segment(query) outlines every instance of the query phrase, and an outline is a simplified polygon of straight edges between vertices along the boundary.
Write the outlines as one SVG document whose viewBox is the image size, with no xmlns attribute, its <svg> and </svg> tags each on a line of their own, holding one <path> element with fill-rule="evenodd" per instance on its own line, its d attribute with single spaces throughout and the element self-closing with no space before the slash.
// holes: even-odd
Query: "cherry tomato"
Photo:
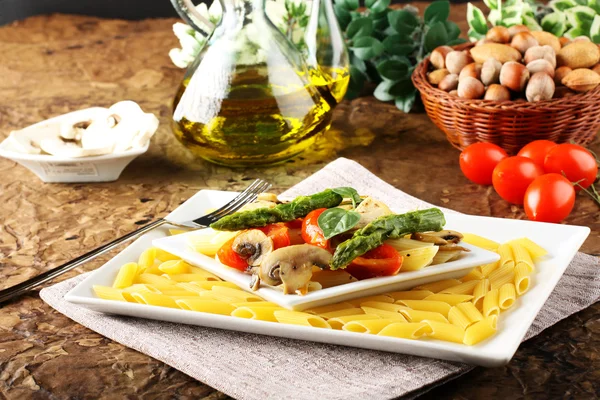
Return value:
<svg viewBox="0 0 600 400">
<path fill-rule="evenodd" d="M 217 253 L 218 258 L 221 263 L 235 269 L 242 271 L 246 271 L 249 265 L 246 260 L 233 250 L 233 243 L 236 238 L 232 238 L 224 244 L 220 248 Z"/>
<path fill-rule="evenodd" d="M 598 172 L 598 166 L 594 156 L 587 150 L 581 146 L 573 144 L 561 144 L 554 148 L 547 154 L 544 165 L 545 172 L 552 173 L 564 174 L 568 180 L 574 183 L 577 182 L 584 188 L 589 187 L 596 179 Z M 575 186 L 575 190 L 580 190 L 579 186 Z"/>
<path fill-rule="evenodd" d="M 289 246 L 291 244 L 291 240 L 289 232 L 289 228 L 283 223 L 274 223 L 276 224 L 271 224 L 264 227 L 256 228 L 260 230 L 273 240 L 273 246 L 275 250 L 280 248 Z"/>
<path fill-rule="evenodd" d="M 554 173 L 550 173 L 537 177 L 529 186 L 525 194 L 524 201 L 524 209 L 529 219 L 533 221 L 549 222 L 558 223 L 567 217 L 572 211 L 575 201 L 575 191 L 571 182 L 562 175 Z"/>
<path fill-rule="evenodd" d="M 531 159 L 539 165 L 543 167 L 546 156 L 550 150 L 559 145 L 555 144 L 557 143 L 547 140 L 537 140 L 525 145 L 516 155 L 526 157 Z"/>
<path fill-rule="evenodd" d="M 301 218 L 299 218 L 292 221 L 286 222 L 285 224 L 288 228 L 293 229 L 301 229 L 302 227 L 303 219 Z"/>
<path fill-rule="evenodd" d="M 543 168 L 530 159 L 522 156 L 509 157 L 501 161 L 496 167 L 493 172 L 493 186 L 497 193 L 505 200 L 511 203 L 518 204 L 523 204 L 525 192 L 533 180 L 544 173 Z"/>
<path fill-rule="evenodd" d="M 325 239 L 323 232 L 318 224 L 318 219 L 321 214 L 328 209 L 324 208 L 320 208 L 312 211 L 306 216 L 303 222 L 302 227 L 302 237 L 306 243 L 310 244 L 315 245 L 322 248 L 329 249 L 330 247 L 328 239 Z"/>
<path fill-rule="evenodd" d="M 396 275 L 401 269 L 403 258 L 391 245 L 384 244 L 356 258 L 352 262 L 345 270 L 359 280 L 382 276 L 389 276 Z"/>
<path fill-rule="evenodd" d="M 459 163 L 463 174 L 472 182 L 482 185 L 488 185 L 492 184 L 492 174 L 494 169 L 499 162 L 508 156 L 504 150 L 498 146 L 491 143 L 475 143 L 464 149 L 460 155 Z"/>
</svg>

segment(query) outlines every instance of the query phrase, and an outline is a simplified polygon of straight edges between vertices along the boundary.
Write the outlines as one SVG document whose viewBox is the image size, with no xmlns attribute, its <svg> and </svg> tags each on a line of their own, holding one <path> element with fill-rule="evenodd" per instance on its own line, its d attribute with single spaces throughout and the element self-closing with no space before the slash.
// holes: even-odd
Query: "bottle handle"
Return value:
<svg viewBox="0 0 600 400">
<path fill-rule="evenodd" d="M 173 6 L 177 12 L 185 22 L 193 28 L 204 36 L 208 36 L 210 32 L 214 29 L 215 25 L 202 15 L 198 12 L 191 0 L 170 0 Z M 198 23 L 199 22 L 202 24 L 208 28 L 201 28 Z"/>
</svg>

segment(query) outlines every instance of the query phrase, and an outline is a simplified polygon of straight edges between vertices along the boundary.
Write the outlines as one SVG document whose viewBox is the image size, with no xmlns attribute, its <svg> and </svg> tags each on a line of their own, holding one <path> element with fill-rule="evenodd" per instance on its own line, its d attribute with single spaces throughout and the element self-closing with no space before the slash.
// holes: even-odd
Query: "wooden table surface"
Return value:
<svg viewBox="0 0 600 400">
<path fill-rule="evenodd" d="M 54 15 L 29 18 L 0 28 L 0 140 L 10 131 L 65 112 L 92 106 L 107 106 L 122 99 L 134 99 L 147 111 L 160 115 L 161 125 L 147 153 L 134 161 L 117 182 L 93 184 L 44 184 L 25 168 L 5 159 L 0 159 L 0 287 L 5 288 L 53 267 L 169 212 L 198 190 L 208 188 L 231 190 L 242 189 L 250 178 L 261 177 L 273 182 L 277 192 L 295 184 L 339 156 L 354 159 L 394 186 L 423 200 L 470 214 L 525 219 L 522 209 L 502 201 L 491 188 L 473 185 L 462 176 L 458 166 L 458 152 L 447 143 L 444 136 L 423 114 L 404 115 L 393 106 L 368 97 L 343 102 L 336 111 L 333 127 L 309 152 L 280 166 L 267 169 L 232 170 L 192 159 L 172 135 L 169 127 L 171 98 L 184 73 L 171 64 L 166 52 L 178 44 L 171 31 L 174 18 L 138 21 L 106 20 L 80 16 Z M 118 344 L 79 325 L 47 306 L 34 292 L 0 308 L 0 394 L 11 399 L 42 398 L 194 398 L 217 399 L 228 397 L 156 360 Z M 479 368 L 423 396 L 432 399 L 497 398 L 594 398 L 600 390 L 600 303 L 560 322 L 522 345 L 508 366 L 490 369 Z M 581 250 L 590 254 L 600 255 L 600 212 L 591 200 L 579 194 L 575 209 L 566 223 L 589 226 L 593 231 Z M 114 252 L 69 273 L 60 280 L 95 269 L 112 257 Z M 453 5 L 451 18 L 464 28 L 465 5 Z M 591 147 L 600 154 L 600 142 L 597 138 Z"/>
</svg>

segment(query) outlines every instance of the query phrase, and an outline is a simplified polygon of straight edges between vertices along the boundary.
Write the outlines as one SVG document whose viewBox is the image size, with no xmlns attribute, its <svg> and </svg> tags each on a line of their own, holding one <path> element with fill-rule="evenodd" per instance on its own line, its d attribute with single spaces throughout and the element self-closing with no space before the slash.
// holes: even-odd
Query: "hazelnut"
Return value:
<svg viewBox="0 0 600 400">
<path fill-rule="evenodd" d="M 459 81 L 458 88 L 458 96 L 462 98 L 471 99 L 479 99 L 484 95 L 485 89 L 484 85 L 478 80 L 472 77 L 468 76 L 463 79 Z"/>
<path fill-rule="evenodd" d="M 458 92 L 457 90 L 453 90 L 449 92 L 449 95 L 454 97 L 458 97 Z"/>
<path fill-rule="evenodd" d="M 554 68 L 548 60 L 542 59 L 538 59 L 532 61 L 526 65 L 526 67 L 531 75 L 532 75 L 538 72 L 543 72 L 553 78 L 555 74 Z"/>
<path fill-rule="evenodd" d="M 486 44 L 493 43 L 497 43 L 491 40 L 486 38 L 481 38 L 483 39 L 478 40 L 475 45 L 476 47 L 479 46 Z"/>
<path fill-rule="evenodd" d="M 448 75 L 447 75 L 442 79 L 438 85 L 438 88 L 445 91 L 449 92 L 455 90 L 458 86 L 459 78 L 457 74 L 450 74 Z"/>
<path fill-rule="evenodd" d="M 499 82 L 499 77 L 502 65 L 499 61 L 494 58 L 489 58 L 484 62 L 481 71 L 481 75 L 480 73 L 482 83 L 487 86 Z"/>
<path fill-rule="evenodd" d="M 485 38 L 493 42 L 500 43 L 504 44 L 509 42 L 511 38 L 508 28 L 501 26 L 495 26 L 490 29 L 487 33 Z"/>
<path fill-rule="evenodd" d="M 534 46 L 529 48 L 526 52 L 524 58 L 525 64 L 528 64 L 533 61 L 540 59 L 544 59 L 551 63 L 552 67 L 556 69 L 556 53 L 552 47 L 548 45 L 542 46 Z"/>
<path fill-rule="evenodd" d="M 567 76 L 572 70 L 571 68 L 566 66 L 558 67 L 555 71 L 554 77 L 555 85 L 558 86 L 562 85 L 562 82 L 563 78 Z"/>
<path fill-rule="evenodd" d="M 433 85 L 438 85 L 444 77 L 450 74 L 448 70 L 446 69 L 437 69 L 439 70 L 435 70 L 428 74 L 428 81 Z"/>
<path fill-rule="evenodd" d="M 431 64 L 437 69 L 441 69 L 445 68 L 445 59 L 448 53 L 452 52 L 454 50 L 448 46 L 440 46 L 435 48 L 431 54 L 430 59 Z"/>
<path fill-rule="evenodd" d="M 531 47 L 540 45 L 539 43 L 531 33 L 527 32 L 522 32 L 515 34 L 511 41 L 510 45 L 517 50 L 522 54 L 523 54 Z"/>
<path fill-rule="evenodd" d="M 529 78 L 530 74 L 525 65 L 521 64 L 517 62 L 512 61 L 504 64 L 502 67 L 500 74 L 500 83 L 503 85 L 516 92 L 520 92 L 523 91 Z"/>
<path fill-rule="evenodd" d="M 535 72 L 531 77 L 527 85 L 526 92 L 526 96 L 528 101 L 533 102 L 552 99 L 555 91 L 555 87 L 554 80 L 547 74 L 543 72 Z"/>
<path fill-rule="evenodd" d="M 508 28 L 509 34 L 511 39 L 517 34 L 523 32 L 530 32 L 530 30 L 527 26 L 523 25 L 515 25 Z"/>
<path fill-rule="evenodd" d="M 446 57 L 445 64 L 446 62 L 446 68 L 453 74 L 459 74 L 462 69 L 467 65 L 473 62 L 471 56 L 465 51 L 453 51 L 448 53 Z"/>
<path fill-rule="evenodd" d="M 578 36 L 571 40 L 570 44 L 578 42 L 591 42 L 590 38 L 586 36 Z"/>
<path fill-rule="evenodd" d="M 501 85 L 497 84 L 493 84 L 488 87 L 485 93 L 484 100 L 501 101 L 506 101 L 510 100 L 510 94 L 509 90 L 505 87 Z"/>
<path fill-rule="evenodd" d="M 481 71 L 482 68 L 481 65 L 475 63 L 471 63 L 471 64 L 466 65 L 461 71 L 459 75 L 459 81 L 464 78 L 468 76 L 478 79 L 480 79 Z"/>
</svg>

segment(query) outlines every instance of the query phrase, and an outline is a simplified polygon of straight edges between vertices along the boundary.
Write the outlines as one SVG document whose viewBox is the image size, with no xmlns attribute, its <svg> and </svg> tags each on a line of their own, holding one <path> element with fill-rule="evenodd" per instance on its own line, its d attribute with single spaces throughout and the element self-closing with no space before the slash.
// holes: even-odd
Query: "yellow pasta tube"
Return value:
<svg viewBox="0 0 600 400">
<path fill-rule="evenodd" d="M 507 244 L 501 244 L 498 248 L 497 252 L 500 256 L 500 259 L 498 267 L 499 268 L 506 266 L 510 266 L 514 268 L 515 264 L 514 258 L 513 256 L 511 247 Z"/>
<path fill-rule="evenodd" d="M 495 320 L 496 316 L 490 316 L 477 322 L 466 329 L 464 335 L 463 343 L 470 346 L 478 343 L 490 337 L 495 334 L 496 330 L 495 324 Z"/>
<path fill-rule="evenodd" d="M 441 314 L 446 318 L 451 307 L 451 306 L 444 302 L 439 301 L 419 300 L 402 300 L 398 302 L 398 303 L 406 306 L 416 310 L 437 312 Z"/>
<path fill-rule="evenodd" d="M 361 333 L 373 334 L 377 334 L 383 329 L 389 325 L 394 323 L 398 323 L 398 320 L 394 319 L 371 319 L 369 320 L 357 320 L 348 322 L 343 325 L 342 329 L 345 331 Z"/>
<path fill-rule="evenodd" d="M 161 293 L 165 295 L 172 296 L 185 296 L 192 297 L 197 296 L 200 294 L 198 292 L 190 291 L 184 289 L 179 287 L 174 287 L 170 288 L 165 288 L 160 290 Z"/>
<path fill-rule="evenodd" d="M 173 308 L 179 308 L 178 306 L 172 298 L 166 295 L 149 292 L 133 292 L 129 295 L 138 303 L 157 306 Z"/>
<path fill-rule="evenodd" d="M 408 308 L 406 307 L 398 304 L 394 304 L 382 302 L 373 301 L 369 301 L 360 304 L 361 307 L 369 307 L 388 311 L 393 312 L 398 312 L 403 309 Z"/>
<path fill-rule="evenodd" d="M 168 279 L 164 277 L 151 274 L 143 273 L 139 275 L 135 278 L 135 283 L 139 283 L 152 285 L 157 286 L 174 286 L 175 282 Z"/>
<path fill-rule="evenodd" d="M 479 267 L 481 274 L 484 278 L 489 276 L 493 271 L 497 270 L 500 264 L 500 261 L 496 261 L 496 262 L 488 264 L 483 265 Z"/>
<path fill-rule="evenodd" d="M 427 290 L 436 293 L 440 292 L 447 288 L 461 284 L 462 282 L 456 279 L 448 279 L 421 285 L 414 289 L 421 290 Z"/>
<path fill-rule="evenodd" d="M 483 299 L 486 294 L 490 289 L 490 281 L 487 279 L 483 279 L 478 282 L 474 290 L 473 295 L 473 303 L 477 309 L 482 309 L 483 305 Z"/>
<path fill-rule="evenodd" d="M 192 283 L 182 282 L 175 284 L 176 287 L 192 292 L 197 293 L 207 291 L 207 289 L 204 289 L 197 286 Z"/>
<path fill-rule="evenodd" d="M 213 286 L 212 290 L 213 292 L 222 294 L 237 298 L 244 301 L 248 302 L 259 301 L 265 301 L 260 297 L 258 296 L 240 289 L 235 289 L 227 287 L 221 286 Z"/>
<path fill-rule="evenodd" d="M 232 303 L 233 306 L 237 308 L 242 307 L 250 307 L 254 308 L 261 307 L 281 307 L 275 303 L 266 301 L 255 301 L 253 302 L 242 302 Z"/>
<path fill-rule="evenodd" d="M 475 246 L 488 250 L 495 251 L 500 245 L 496 242 L 478 235 L 473 234 L 469 233 L 463 233 L 463 237 L 462 241 Z"/>
<path fill-rule="evenodd" d="M 530 272 L 533 272 L 534 268 L 534 264 L 530 255 L 527 249 L 518 242 L 514 241 L 509 244 L 513 252 L 515 260 L 515 264 L 523 263 L 529 267 Z"/>
<path fill-rule="evenodd" d="M 189 310 L 193 311 L 217 314 L 224 315 L 231 315 L 235 308 L 231 305 L 224 302 L 219 301 L 215 300 L 209 300 L 197 297 L 196 298 L 178 299 L 176 301 L 177 306 L 185 310 Z"/>
<path fill-rule="evenodd" d="M 462 283 L 445 289 L 440 292 L 440 293 L 451 294 L 472 295 L 474 288 L 477 284 L 477 281 L 470 280 Z"/>
<path fill-rule="evenodd" d="M 479 269 L 480 268 L 474 268 L 466 275 L 462 278 L 461 279 L 462 282 L 466 282 L 470 281 L 483 279 L 484 277 L 482 273 Z"/>
<path fill-rule="evenodd" d="M 123 289 L 124 292 L 151 292 L 160 294 L 161 290 L 158 288 L 152 285 L 144 284 L 133 284 L 133 285 Z"/>
<path fill-rule="evenodd" d="M 341 330 L 344 325 L 345 324 L 351 321 L 363 321 L 377 319 L 381 319 L 381 317 L 372 314 L 368 315 L 363 313 L 364 314 L 357 314 L 328 319 L 327 321 L 332 329 Z"/>
<path fill-rule="evenodd" d="M 182 273 L 184 274 L 171 275 L 167 274 L 163 276 L 170 280 L 177 282 L 195 282 L 212 280 L 217 281 L 221 281 L 218 279 L 210 279 L 212 278 L 209 273 L 204 274 L 200 273 Z"/>
<path fill-rule="evenodd" d="M 191 274 L 204 276 L 204 279 L 201 280 L 218 281 L 222 281 L 222 279 L 215 275 L 201 268 L 190 265 L 188 266 L 189 270 L 190 275 Z"/>
<path fill-rule="evenodd" d="M 184 274 L 189 271 L 189 265 L 185 262 L 181 260 L 171 260 L 161 263 L 157 268 L 164 273 L 169 275 Z"/>
<path fill-rule="evenodd" d="M 390 245 L 396 249 L 399 252 L 416 249 L 416 248 L 429 247 L 434 247 L 433 243 L 419 241 L 411 239 L 405 238 L 400 238 L 396 239 L 389 239 L 384 242 Z"/>
<path fill-rule="evenodd" d="M 238 307 L 230 313 L 232 316 L 241 318 L 274 322 L 278 322 L 274 315 L 275 311 L 284 309 L 281 307 L 276 306 L 266 307 L 261 307 L 246 306 L 242 307 Z"/>
<path fill-rule="evenodd" d="M 427 335 L 431 337 L 440 340 L 454 342 L 459 343 L 463 343 L 465 331 L 459 327 L 450 323 L 446 323 L 430 320 L 423 321 L 431 328 L 431 332 Z"/>
<path fill-rule="evenodd" d="M 142 252 L 138 260 L 138 264 L 142 270 L 144 270 L 153 266 L 156 258 L 156 249 L 154 248 L 149 248 Z"/>
<path fill-rule="evenodd" d="M 516 289 L 516 293 L 520 296 L 524 294 L 528 290 L 530 285 L 529 268 L 525 263 L 518 263 L 515 269 L 515 273 L 514 284 Z"/>
<path fill-rule="evenodd" d="M 398 312 L 384 310 L 376 308 L 362 306 L 364 307 L 361 307 L 365 314 L 376 315 L 384 319 L 393 319 L 397 322 L 407 322 L 404 316 Z"/>
<path fill-rule="evenodd" d="M 327 320 L 333 318 L 345 316 L 350 315 L 360 314 L 364 311 L 360 308 L 356 307 L 354 308 L 350 308 L 333 311 L 322 313 L 319 314 L 320 317 Z"/>
<path fill-rule="evenodd" d="M 105 286 L 97 285 L 93 285 L 93 289 L 97 297 L 107 300 L 127 301 L 123 295 L 121 290 L 116 288 Z"/>
<path fill-rule="evenodd" d="M 386 294 L 391 297 L 396 301 L 399 300 L 421 300 L 430 295 L 434 293 L 428 290 L 412 290 L 410 291 L 405 291 L 391 292 Z"/>
<path fill-rule="evenodd" d="M 471 322 L 475 322 L 479 321 L 484 318 L 480 311 L 476 308 L 474 304 L 470 302 L 464 302 L 466 303 L 461 303 L 456 305 L 456 306 Z"/>
<path fill-rule="evenodd" d="M 386 295 L 377 295 L 375 296 L 371 296 L 363 297 L 351 300 L 346 301 L 351 304 L 355 307 L 359 307 L 362 303 L 374 301 L 377 302 L 394 303 L 394 299 L 390 296 Z"/>
<path fill-rule="evenodd" d="M 492 273 L 489 278 L 491 288 L 494 289 L 499 288 L 506 283 L 514 281 L 515 271 L 514 267 L 507 265 L 500 268 Z"/>
<path fill-rule="evenodd" d="M 500 309 L 505 310 L 511 307 L 514 303 L 516 299 L 516 292 L 515 287 L 513 283 L 506 283 L 499 288 L 499 305 Z"/>
<path fill-rule="evenodd" d="M 452 294 L 439 293 L 428 296 L 423 300 L 441 301 L 449 304 L 453 306 L 463 302 L 467 302 L 473 299 L 473 295 L 456 294 Z"/>
<path fill-rule="evenodd" d="M 324 314 L 330 312 L 341 310 L 345 309 L 354 308 L 352 304 L 345 302 L 340 302 L 342 303 L 337 303 L 318 307 L 312 308 L 308 310 L 304 311 L 306 312 L 314 314 Z"/>
<path fill-rule="evenodd" d="M 439 246 L 429 246 L 416 248 L 397 252 L 403 257 L 402 268 L 402 272 L 410 271 L 414 271 L 419 270 L 431 264 L 434 258 L 439 250 Z"/>
<path fill-rule="evenodd" d="M 423 311 L 411 309 L 406 309 L 399 311 L 408 321 L 413 322 L 420 322 L 426 320 L 430 320 L 448 323 L 448 320 L 441 314 L 436 312 L 428 311 Z"/>
<path fill-rule="evenodd" d="M 500 311 L 499 304 L 499 293 L 498 289 L 491 289 L 485 296 L 483 302 L 483 315 L 486 317 L 493 315 L 499 315 Z"/>
<path fill-rule="evenodd" d="M 467 316 L 455 306 L 451 308 L 451 309 L 448 315 L 448 319 L 450 323 L 459 327 L 462 329 L 465 329 L 474 323 L 467 317 Z"/>
<path fill-rule="evenodd" d="M 120 268 L 116 278 L 113 284 L 113 288 L 124 288 L 132 285 L 138 273 L 138 263 L 128 263 L 124 265 Z"/>
<path fill-rule="evenodd" d="M 527 238 L 517 239 L 512 241 L 511 243 L 517 243 L 527 249 L 533 259 L 545 256 L 548 252 L 543 248 L 534 242 Z"/>
<path fill-rule="evenodd" d="M 421 322 L 415 323 L 395 323 L 388 325 L 381 330 L 377 335 L 380 336 L 384 336 L 400 338 L 411 339 L 417 339 L 427 334 L 431 333 L 431 327 L 427 323 Z"/>
<path fill-rule="evenodd" d="M 281 323 L 297 325 L 313 327 L 331 329 L 330 325 L 321 317 L 306 313 L 302 312 L 286 310 L 277 310 L 274 313 L 276 320 Z"/>
<path fill-rule="evenodd" d="M 333 287 L 357 281 L 357 279 L 355 278 L 346 271 L 342 270 L 323 270 L 319 269 L 318 271 L 314 272 L 311 278 L 312 281 L 317 282 L 321 284 L 322 288 L 326 288 Z"/>
<path fill-rule="evenodd" d="M 163 262 L 171 260 L 179 260 L 180 258 L 159 248 L 155 248 L 156 253 L 156 258 L 161 261 Z"/>
<path fill-rule="evenodd" d="M 222 287 L 226 287 L 235 289 L 239 289 L 240 288 L 236 285 L 230 282 L 220 281 L 195 281 L 193 282 L 189 282 L 189 285 L 193 285 L 196 286 L 201 289 L 208 290 L 213 290 L 211 289 L 217 286 Z"/>
</svg>

